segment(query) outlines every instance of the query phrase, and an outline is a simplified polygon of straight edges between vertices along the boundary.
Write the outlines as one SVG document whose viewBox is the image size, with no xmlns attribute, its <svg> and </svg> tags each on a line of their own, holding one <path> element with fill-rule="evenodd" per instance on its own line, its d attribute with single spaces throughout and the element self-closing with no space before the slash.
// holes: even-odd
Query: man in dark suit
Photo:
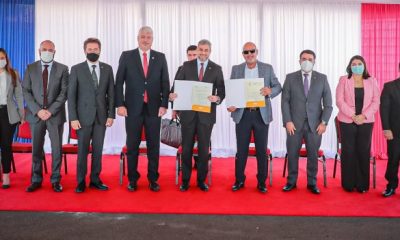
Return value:
<svg viewBox="0 0 400 240">
<path fill-rule="evenodd" d="M 197 46 L 195 45 L 189 45 L 186 51 L 187 57 L 187 61 L 189 61 L 193 60 L 197 58 Z M 182 64 L 178 69 L 175 75 L 175 78 L 173 79 L 176 79 L 183 66 Z M 177 111 L 173 110 L 172 115 L 172 119 L 175 119 L 177 115 Z M 195 165 L 196 167 L 196 164 Z"/>
<path fill-rule="evenodd" d="M 191 45 L 187 47 L 186 53 L 187 57 L 187 61 L 189 61 L 193 60 L 197 58 L 197 46 L 195 45 Z M 175 78 L 173 79 L 176 79 L 183 66 L 182 64 L 178 69 L 175 75 Z"/>
<path fill-rule="evenodd" d="M 212 95 L 207 98 L 211 103 L 211 113 L 198 112 L 190 110 L 186 111 L 181 111 L 179 113 L 182 126 L 182 146 L 183 150 L 182 159 L 182 184 L 179 191 L 188 191 L 192 167 L 192 154 L 195 138 L 197 135 L 198 145 L 198 154 L 199 156 L 197 168 L 197 186 L 203 191 L 208 191 L 208 187 L 205 181 L 208 172 L 207 165 L 211 134 L 213 126 L 216 120 L 216 105 L 219 105 L 225 97 L 225 89 L 223 75 L 221 67 L 215 63 L 208 59 L 211 52 L 211 43 L 205 39 L 198 42 L 198 58 L 194 60 L 185 62 L 176 79 L 181 80 L 187 80 L 207 82 L 213 84 L 213 88 Z M 179 96 L 175 93 L 171 93 L 169 97 L 172 102 Z"/>
<path fill-rule="evenodd" d="M 117 109 L 117 114 L 125 117 L 125 121 L 127 137 L 126 144 L 128 149 L 127 153 L 128 167 L 128 178 L 129 180 L 128 191 L 137 191 L 137 182 L 140 176 L 137 170 L 138 159 L 142 128 L 144 127 L 146 139 L 148 162 L 148 172 L 147 176 L 150 190 L 156 192 L 160 190 L 159 184 L 157 182 L 159 175 L 158 171 L 160 143 L 160 129 L 161 117 L 165 114 L 168 107 L 169 79 L 167 64 L 166 59 L 164 54 L 151 49 L 153 38 L 153 32 L 150 27 L 144 26 L 139 31 L 137 38 L 139 46 L 137 49 L 123 52 L 120 58 L 116 77 L 115 96 L 115 101 Z M 125 83 L 125 95 L 122 91 Z"/>
<path fill-rule="evenodd" d="M 322 135 L 326 130 L 326 126 L 332 113 L 332 98 L 330 89 L 326 75 L 312 70 L 315 63 L 315 53 L 310 50 L 305 50 L 301 52 L 299 62 L 302 70 L 291 73 L 287 75 L 284 83 L 281 102 L 283 122 L 287 132 L 287 142 L 286 140 L 288 159 L 288 171 L 287 184 L 283 187 L 283 191 L 291 191 L 296 185 L 298 174 L 299 151 L 301 147 L 303 138 L 305 142 L 307 151 L 307 189 L 315 194 L 319 194 L 320 190 L 317 186 L 318 158 L 318 151 L 321 143 Z"/>
<path fill-rule="evenodd" d="M 266 153 L 267 149 L 269 124 L 273 119 L 272 114 L 271 99 L 279 95 L 282 90 L 281 85 L 276 77 L 272 66 L 257 60 L 258 50 L 255 44 L 251 42 L 246 42 L 243 47 L 242 52 L 245 62 L 241 64 L 232 67 L 231 75 L 231 79 L 237 79 L 264 78 L 264 87 L 260 90 L 260 94 L 265 97 L 265 106 L 260 108 L 237 108 L 234 106 L 229 106 L 227 111 L 231 112 L 231 116 L 236 124 L 236 128 L 237 152 L 235 160 L 235 182 L 231 190 L 236 191 L 244 187 L 245 179 L 245 169 L 248 156 L 249 145 L 252 132 L 254 133 L 254 141 L 256 149 L 257 167 L 257 179 L 258 181 L 257 188 L 259 192 L 263 193 L 267 192 L 265 181 L 267 177 L 268 165 Z"/>
<path fill-rule="evenodd" d="M 112 126 L 115 117 L 114 98 L 114 79 L 112 67 L 105 63 L 98 61 L 101 50 L 101 42 L 96 38 L 88 38 L 84 43 L 84 50 L 87 60 L 72 67 L 68 87 L 68 108 L 70 124 L 73 129 L 77 131 L 78 139 L 77 180 L 78 184 L 75 190 L 78 193 L 85 192 L 86 184 L 85 180 L 87 171 L 87 158 L 89 151 L 90 143 L 92 143 L 92 159 L 90 181 L 90 187 L 100 190 L 108 190 L 108 188 L 100 179 L 100 175 L 102 167 L 102 153 L 106 128 Z"/>
<path fill-rule="evenodd" d="M 387 139 L 387 145 L 388 159 L 385 177 L 388 183 L 384 192 L 382 193 L 384 197 L 389 197 L 393 195 L 398 186 L 398 172 L 400 156 L 400 110 L 400 78 L 393 81 L 385 83 L 381 96 L 380 112 L 384 137 Z M 400 62 L 399 64 L 399 72 L 400 70 Z"/>
<path fill-rule="evenodd" d="M 24 75 L 24 81 L 22 82 L 24 99 L 27 105 L 26 119 L 30 124 L 32 135 L 32 171 L 31 184 L 25 191 L 32 192 L 41 187 L 43 179 L 42 168 L 43 149 L 46 130 L 48 131 L 51 143 L 52 161 L 52 172 L 51 179 L 52 187 L 55 192 L 61 192 L 62 190 L 60 170 L 61 164 L 63 127 L 66 120 L 65 107 L 65 103 L 67 99 L 68 77 L 69 75 L 67 66 L 53 60 L 55 52 L 55 46 L 53 42 L 49 40 L 45 40 L 40 45 L 39 52 L 41 60 L 28 65 Z"/>
<path fill-rule="evenodd" d="M 197 53 L 197 46 L 195 45 L 189 45 L 186 51 L 187 59 L 187 61 L 190 61 L 196 59 L 198 54 Z M 176 119 L 178 114 L 178 111 L 174 110 L 172 112 L 172 119 Z M 176 79 L 183 66 L 182 64 L 178 69 L 175 75 L 175 78 L 173 79 Z M 194 157 L 194 168 L 197 169 L 197 165 L 198 157 Z"/>
</svg>

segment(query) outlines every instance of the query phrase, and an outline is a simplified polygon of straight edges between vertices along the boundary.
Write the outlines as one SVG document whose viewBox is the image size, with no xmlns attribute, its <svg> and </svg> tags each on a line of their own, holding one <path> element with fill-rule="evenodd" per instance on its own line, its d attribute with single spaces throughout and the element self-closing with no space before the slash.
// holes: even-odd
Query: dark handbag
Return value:
<svg viewBox="0 0 400 240">
<path fill-rule="evenodd" d="M 161 142 L 167 145 L 172 147 L 177 148 L 181 145 L 182 140 L 181 129 L 181 125 L 179 120 L 178 118 L 176 119 L 162 119 L 161 122 Z"/>
</svg>

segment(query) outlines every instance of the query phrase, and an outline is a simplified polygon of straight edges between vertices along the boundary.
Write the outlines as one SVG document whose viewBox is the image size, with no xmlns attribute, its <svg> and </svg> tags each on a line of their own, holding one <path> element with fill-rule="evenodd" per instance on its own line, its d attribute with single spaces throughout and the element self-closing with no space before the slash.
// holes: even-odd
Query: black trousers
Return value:
<svg viewBox="0 0 400 240">
<path fill-rule="evenodd" d="M 204 124 L 200 122 L 198 114 L 197 113 L 195 117 L 190 123 L 182 122 L 182 153 L 182 183 L 189 183 L 190 181 L 192 169 L 192 163 L 193 149 L 195 141 L 195 136 L 197 136 L 198 157 L 197 166 L 197 182 L 204 182 L 207 176 L 208 170 L 209 149 L 210 145 L 210 141 L 213 124 Z"/>
<path fill-rule="evenodd" d="M 0 109 L 0 140 L 1 158 L 1 162 L 4 174 L 10 173 L 11 169 L 12 151 L 12 146 L 11 148 L 13 137 L 13 136 L 17 124 L 10 124 L 8 115 L 7 108 L 6 106 L 2 106 Z"/>
<path fill-rule="evenodd" d="M 342 151 L 341 156 L 341 179 L 342 187 L 347 190 L 350 191 L 356 188 L 359 190 L 368 190 L 370 181 L 370 164 L 371 142 L 372 137 L 373 123 L 366 123 L 361 125 L 357 125 L 354 123 L 346 123 L 340 122 L 340 128 L 342 140 L 341 147 Z"/>
<path fill-rule="evenodd" d="M 398 172 L 400 156 L 400 139 L 398 138 L 394 138 L 393 140 L 387 141 L 387 145 L 388 159 L 386 171 L 385 176 L 386 180 L 388 181 L 387 188 L 391 188 L 396 189 L 398 186 L 399 179 L 398 176 Z"/>
<path fill-rule="evenodd" d="M 77 131 L 78 139 L 78 150 L 77 173 L 77 180 L 78 184 L 85 183 L 85 180 L 87 172 L 87 158 L 89 151 L 90 143 L 92 146 L 92 160 L 91 167 L 90 182 L 95 183 L 100 183 L 101 181 L 99 177 L 102 169 L 102 153 L 106 128 L 105 124 L 100 124 L 97 120 L 91 125 L 87 126 L 83 126 Z"/>
<path fill-rule="evenodd" d="M 237 152 L 235 160 L 235 175 L 236 181 L 240 182 L 244 182 L 246 177 L 245 174 L 245 169 L 247 161 L 250 141 L 252 130 L 254 133 L 254 142 L 256 150 L 257 168 L 257 179 L 259 183 L 265 183 L 267 177 L 268 169 L 267 157 L 266 154 L 268 138 L 268 132 L 269 126 L 264 123 L 259 111 L 249 111 L 245 109 L 242 117 L 240 121 L 236 126 Z"/>
<path fill-rule="evenodd" d="M 141 138 L 142 128 L 144 127 L 146 139 L 147 154 L 148 162 L 148 172 L 147 177 L 149 181 L 154 182 L 158 180 L 159 176 L 158 168 L 159 168 L 160 137 L 160 130 L 161 118 L 157 116 L 150 116 L 146 104 L 143 105 L 142 115 L 138 116 L 130 116 L 126 117 L 125 122 L 127 137 L 126 141 L 127 149 L 128 180 L 131 182 L 136 181 L 140 178 L 140 174 L 137 169 L 138 165 L 139 147 L 141 142 Z"/>
</svg>

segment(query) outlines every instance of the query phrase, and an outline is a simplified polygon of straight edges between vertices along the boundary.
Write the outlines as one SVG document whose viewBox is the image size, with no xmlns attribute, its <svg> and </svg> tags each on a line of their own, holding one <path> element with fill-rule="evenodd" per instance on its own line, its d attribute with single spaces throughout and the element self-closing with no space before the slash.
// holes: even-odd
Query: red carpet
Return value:
<svg viewBox="0 0 400 240">
<path fill-rule="evenodd" d="M 160 161 L 160 179 L 161 191 L 157 193 L 148 191 L 146 177 L 147 161 L 145 157 L 140 158 L 140 171 L 142 176 L 138 183 L 139 187 L 137 192 L 128 192 L 126 188 L 127 182 L 126 177 L 122 187 L 118 182 L 119 161 L 117 156 L 104 156 L 102 179 L 111 189 L 105 192 L 89 189 L 83 194 L 76 194 L 74 190 L 76 183 L 76 156 L 69 156 L 69 175 L 63 175 L 62 182 L 65 191 L 61 193 L 54 193 L 51 189 L 49 181 L 50 174 L 45 175 L 44 186 L 35 193 L 26 193 L 25 189 L 29 183 L 31 163 L 29 154 L 15 154 L 17 173 L 11 175 L 12 184 L 11 188 L 6 190 L 0 189 L 0 210 L 91 212 L 144 213 L 239 214 L 262 215 L 322 216 L 365 216 L 388 217 L 400 217 L 400 194 L 386 199 L 380 195 L 385 186 L 384 173 L 387 161 L 377 161 L 377 188 L 372 190 L 372 184 L 369 192 L 364 194 L 356 193 L 347 193 L 340 188 L 340 169 L 336 179 L 332 178 L 333 159 L 328 160 L 328 188 L 323 187 L 322 168 L 320 164 L 318 184 L 322 192 L 321 195 L 314 195 L 306 190 L 305 160 L 301 160 L 298 188 L 291 192 L 285 194 L 281 189 L 286 181 L 282 176 L 283 159 L 274 159 L 273 187 L 268 187 L 268 194 L 262 194 L 256 191 L 255 164 L 255 159 L 250 158 L 248 162 L 246 187 L 242 190 L 234 193 L 230 189 L 234 179 L 234 165 L 233 158 L 213 158 L 213 184 L 208 193 L 201 192 L 195 185 L 196 171 L 192 177 L 192 184 L 188 192 L 179 192 L 174 176 L 175 162 L 175 157 L 162 157 Z M 48 156 L 48 164 L 50 167 L 50 156 Z"/>
</svg>

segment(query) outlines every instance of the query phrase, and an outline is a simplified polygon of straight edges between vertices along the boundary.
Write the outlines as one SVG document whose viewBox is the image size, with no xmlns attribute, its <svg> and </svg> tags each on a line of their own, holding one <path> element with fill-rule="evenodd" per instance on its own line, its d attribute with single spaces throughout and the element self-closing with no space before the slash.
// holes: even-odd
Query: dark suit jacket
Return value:
<svg viewBox="0 0 400 240">
<path fill-rule="evenodd" d="M 67 66 L 54 61 L 51 70 L 49 74 L 50 76 L 47 89 L 48 109 L 46 109 L 52 113 L 52 117 L 47 121 L 49 121 L 55 124 L 61 124 L 66 121 L 65 104 L 67 97 L 68 79 L 69 75 Z M 28 122 L 35 123 L 40 120 L 36 113 L 43 108 L 43 91 L 42 68 L 40 60 L 28 65 L 24 75 L 24 81 L 22 82 L 23 94 L 27 107 L 26 118 Z"/>
<path fill-rule="evenodd" d="M 385 83 L 381 96 L 380 114 L 381 116 L 382 126 L 383 130 L 391 130 L 395 138 L 400 138 L 400 78 L 393 81 Z"/>
<path fill-rule="evenodd" d="M 127 107 L 128 112 L 128 116 L 139 116 L 142 112 L 144 91 L 147 90 L 148 98 L 148 108 L 150 116 L 158 116 L 159 107 L 163 107 L 168 108 L 169 82 L 169 77 L 166 59 L 164 54 L 150 49 L 150 55 L 148 73 L 147 78 L 145 78 L 138 48 L 133 50 L 123 52 L 120 58 L 118 70 L 116 75 L 115 96 L 115 101 L 116 107 L 124 106 Z M 125 83 L 125 95 L 123 92 L 123 87 Z"/>
<path fill-rule="evenodd" d="M 286 123 L 292 121 L 294 124 L 297 130 L 302 130 L 304 121 L 308 118 L 308 123 L 311 131 L 315 133 L 318 126 L 322 121 L 328 122 L 333 111 L 331 91 L 326 75 L 320 73 L 316 71 L 312 71 L 311 82 L 309 89 L 308 96 L 305 96 L 303 84 L 302 71 L 299 71 L 288 74 L 286 77 L 283 88 L 281 105 L 282 109 L 282 113 L 284 128 Z"/>
<path fill-rule="evenodd" d="M 179 66 L 179 67 L 175 75 L 174 80 L 177 79 L 177 78 L 179 74 L 182 69 L 183 65 Z"/>
<path fill-rule="evenodd" d="M 216 95 L 220 97 L 220 103 L 222 102 L 225 96 L 225 90 L 223 74 L 221 67 L 215 63 L 209 60 L 207 67 L 204 73 L 203 82 L 213 83 L 213 95 Z M 199 81 L 198 76 L 197 63 L 197 59 L 185 62 L 180 70 L 177 75 L 176 80 L 186 80 Z M 206 124 L 214 124 L 216 121 L 216 103 L 211 103 L 211 113 L 198 112 L 200 122 Z M 196 114 L 196 111 L 180 111 L 180 119 L 182 123 L 189 122 L 193 120 Z"/>
<path fill-rule="evenodd" d="M 114 79 L 112 67 L 105 63 L 99 62 L 100 76 L 98 87 L 96 91 L 91 74 L 91 70 L 88 65 L 87 61 L 85 61 L 72 67 L 69 80 L 68 93 L 68 107 L 69 119 L 70 121 L 79 120 L 81 125 L 85 126 L 92 125 L 96 118 L 96 112 L 99 123 L 105 125 L 107 118 L 115 118 L 114 97 Z"/>
</svg>

